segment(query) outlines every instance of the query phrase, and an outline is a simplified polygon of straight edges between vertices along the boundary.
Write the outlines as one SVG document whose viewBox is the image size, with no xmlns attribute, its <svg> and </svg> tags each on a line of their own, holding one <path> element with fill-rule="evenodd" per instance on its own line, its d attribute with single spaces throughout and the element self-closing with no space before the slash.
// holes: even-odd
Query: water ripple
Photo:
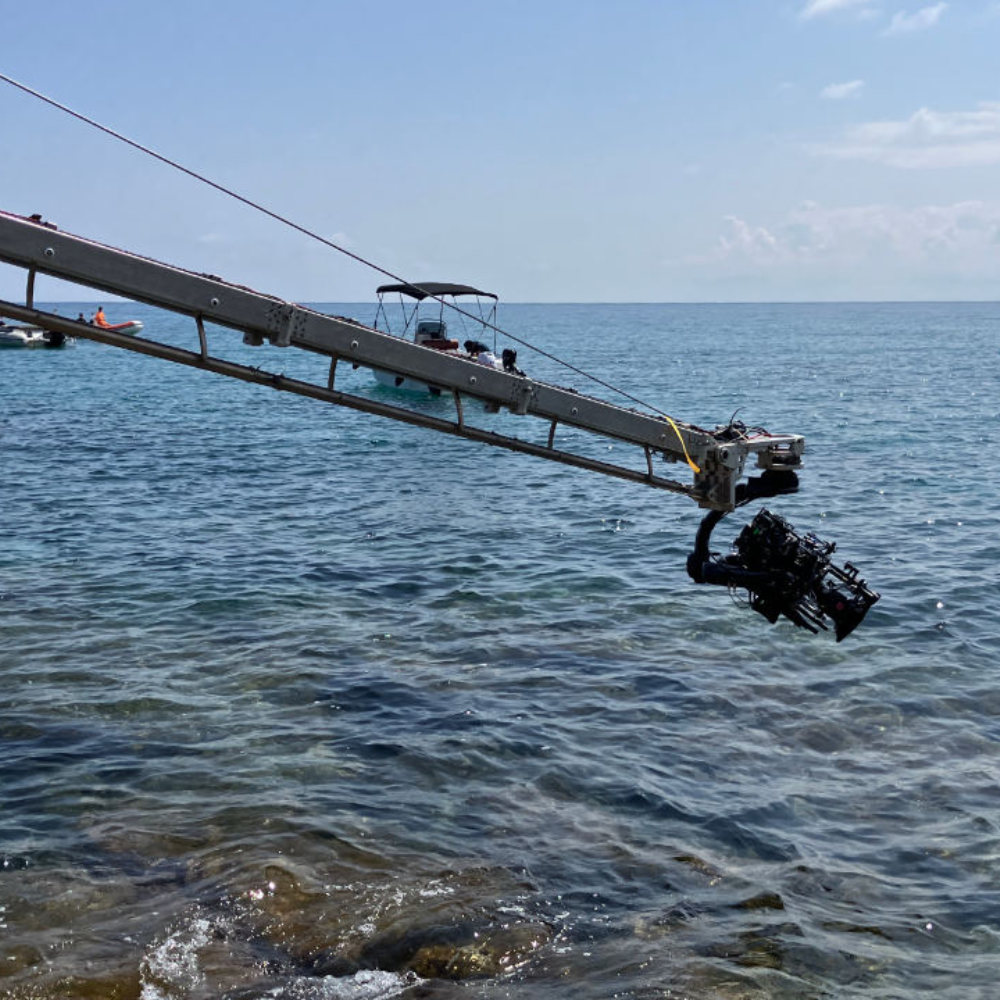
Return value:
<svg viewBox="0 0 1000 1000">
<path fill-rule="evenodd" d="M 0 933 L 0 992 L 14 1000 L 93 996 L 161 1000 L 609 997 L 774 1000 L 992 999 L 998 977 L 1000 692 L 991 679 L 1000 647 L 998 510 L 982 497 L 981 463 L 961 460 L 945 427 L 961 423 L 966 452 L 992 455 L 998 434 L 993 305 L 895 306 L 511 306 L 510 326 L 693 421 L 711 426 L 732 414 L 809 437 L 802 492 L 779 505 L 794 524 L 832 539 L 884 595 L 863 626 L 842 645 L 768 625 L 725 595 L 690 585 L 682 568 L 699 516 L 676 498 L 371 419 L 84 344 L 66 352 L 5 352 L 1 440 L 6 518 L 0 556 Z M 281 370 L 326 381 L 321 359 L 282 353 Z M 149 327 L 180 341 L 190 333 L 179 321 L 136 306 Z M 271 364 L 227 331 L 210 331 L 248 364 Z M 532 431 L 511 415 L 473 415 L 469 417 L 527 436 Z M 375 393 L 363 371 L 352 373 L 354 391 Z M 539 358 L 536 375 L 567 381 Z M 691 349 L 724 342 L 746 350 Z M 738 525 L 720 525 L 720 547 Z"/>
</svg>

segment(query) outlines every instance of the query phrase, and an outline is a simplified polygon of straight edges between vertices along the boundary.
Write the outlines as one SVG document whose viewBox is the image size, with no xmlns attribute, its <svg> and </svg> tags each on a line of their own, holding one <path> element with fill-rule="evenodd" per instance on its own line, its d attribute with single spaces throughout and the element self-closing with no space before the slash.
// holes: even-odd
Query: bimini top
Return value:
<svg viewBox="0 0 1000 1000">
<path fill-rule="evenodd" d="M 405 283 L 379 286 L 376 291 L 379 296 L 388 293 L 399 293 L 413 298 L 419 301 L 429 297 L 471 295 L 499 299 L 496 294 L 483 291 L 467 285 L 436 282 L 425 282 L 418 284 Z"/>
</svg>

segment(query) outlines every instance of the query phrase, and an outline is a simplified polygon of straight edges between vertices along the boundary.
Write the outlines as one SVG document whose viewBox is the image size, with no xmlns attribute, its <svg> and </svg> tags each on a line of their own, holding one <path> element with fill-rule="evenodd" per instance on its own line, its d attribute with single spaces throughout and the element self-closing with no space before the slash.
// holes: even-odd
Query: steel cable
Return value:
<svg viewBox="0 0 1000 1000">
<path fill-rule="evenodd" d="M 409 284 L 413 283 L 366 258 L 322 236 L 300 224 L 164 155 L 81 113 L 0 71 L 0 80 L 159 161 L 273 219 L 375 271 L 400 283 Z M 661 409 L 525 340 L 439 296 L 428 296 L 460 314 L 581 376 L 666 419 L 675 431 L 686 454 L 686 447 L 676 422 Z M 694 466 L 688 455 L 688 463 Z"/>
</svg>

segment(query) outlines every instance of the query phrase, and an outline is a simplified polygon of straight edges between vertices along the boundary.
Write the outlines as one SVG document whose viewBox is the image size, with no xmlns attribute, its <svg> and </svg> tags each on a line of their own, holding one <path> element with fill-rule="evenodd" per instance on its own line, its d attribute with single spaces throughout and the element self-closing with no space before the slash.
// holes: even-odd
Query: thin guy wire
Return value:
<svg viewBox="0 0 1000 1000">
<path fill-rule="evenodd" d="M 220 192 L 383 275 L 399 283 L 413 285 L 408 280 L 297 223 L 181 164 L 30 87 L 0 72 L 1 80 L 53 107 Z M 438 296 L 429 296 L 444 305 L 589 380 L 661 416 L 671 419 L 664 411 L 604 380 L 581 369 L 486 320 Z"/>
</svg>

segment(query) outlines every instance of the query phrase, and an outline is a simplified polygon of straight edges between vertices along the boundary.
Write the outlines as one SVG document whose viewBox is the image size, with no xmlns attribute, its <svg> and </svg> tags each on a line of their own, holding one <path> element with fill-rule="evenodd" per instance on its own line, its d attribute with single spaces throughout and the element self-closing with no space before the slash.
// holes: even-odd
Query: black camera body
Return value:
<svg viewBox="0 0 1000 1000">
<path fill-rule="evenodd" d="M 842 569 L 830 562 L 836 543 L 822 541 L 813 534 L 799 535 L 786 520 L 765 509 L 759 512 L 750 524 L 746 525 L 734 543 L 735 565 L 756 577 L 747 583 L 751 607 L 773 623 L 782 615 L 813 632 L 826 628 L 825 619 L 833 621 L 837 642 L 854 630 L 880 595 L 868 588 L 855 567 L 846 562 Z"/>
<path fill-rule="evenodd" d="M 828 628 L 827 620 L 832 622 L 838 643 L 853 631 L 880 597 L 859 578 L 858 570 L 848 562 L 841 568 L 831 562 L 836 543 L 824 542 L 812 534 L 799 535 L 785 519 L 763 508 L 735 539 L 732 553 L 723 557 L 708 552 L 708 536 L 722 515 L 709 514 L 703 522 L 694 551 L 688 559 L 688 572 L 695 581 L 747 589 L 751 607 L 773 624 L 781 615 L 814 633 Z"/>
</svg>

